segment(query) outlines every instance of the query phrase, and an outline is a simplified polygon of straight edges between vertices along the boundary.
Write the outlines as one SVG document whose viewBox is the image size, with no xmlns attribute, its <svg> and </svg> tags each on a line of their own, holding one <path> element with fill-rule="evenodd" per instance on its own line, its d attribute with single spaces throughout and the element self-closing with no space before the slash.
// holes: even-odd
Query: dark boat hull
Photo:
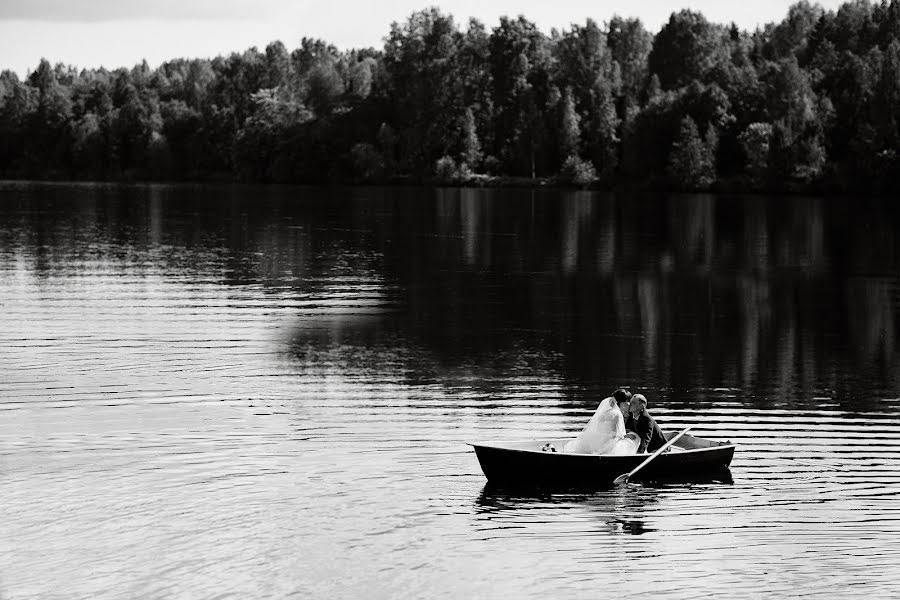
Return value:
<svg viewBox="0 0 900 600">
<path fill-rule="evenodd" d="M 650 454 L 616 455 L 571 454 L 559 452 L 542 452 L 543 441 L 502 443 L 472 443 L 484 474 L 490 483 L 508 485 L 532 485 L 578 487 L 602 487 L 610 485 L 616 477 L 632 470 L 647 458 Z M 676 480 L 694 481 L 722 479 L 730 480 L 729 468 L 736 446 L 726 442 L 717 442 L 686 435 L 679 442 L 681 448 L 660 455 L 638 473 L 635 478 L 642 480 Z M 554 447 L 561 450 L 566 440 L 553 440 Z"/>
</svg>

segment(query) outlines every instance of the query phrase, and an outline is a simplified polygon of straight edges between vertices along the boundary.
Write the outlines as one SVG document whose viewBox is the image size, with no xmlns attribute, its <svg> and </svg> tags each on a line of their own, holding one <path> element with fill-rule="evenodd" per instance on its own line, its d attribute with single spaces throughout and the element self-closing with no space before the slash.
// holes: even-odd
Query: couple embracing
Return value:
<svg viewBox="0 0 900 600">
<path fill-rule="evenodd" d="M 625 389 L 617 389 L 612 396 L 603 400 L 587 425 L 578 437 L 566 444 L 564 452 L 575 453 L 610 454 L 627 454 L 652 452 L 664 445 L 667 441 L 659 427 L 647 411 L 647 399 L 641 394 L 633 395 Z"/>
</svg>

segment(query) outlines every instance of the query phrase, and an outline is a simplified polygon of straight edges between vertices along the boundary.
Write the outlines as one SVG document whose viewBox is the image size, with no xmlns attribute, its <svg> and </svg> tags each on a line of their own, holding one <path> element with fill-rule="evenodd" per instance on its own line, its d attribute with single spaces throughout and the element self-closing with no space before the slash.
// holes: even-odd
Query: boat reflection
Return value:
<svg viewBox="0 0 900 600">
<path fill-rule="evenodd" d="M 665 510 L 663 500 L 672 498 L 673 493 L 682 498 L 686 488 L 731 485 L 733 481 L 730 470 L 726 469 L 716 473 L 707 473 L 703 477 L 645 481 L 595 490 L 559 489 L 540 486 L 515 486 L 486 483 L 474 501 L 474 513 L 477 529 L 492 532 L 503 529 L 516 528 L 530 529 L 540 523 L 561 522 L 579 522 L 581 528 L 600 534 L 637 536 L 658 531 L 654 525 Z"/>
<path fill-rule="evenodd" d="M 594 492 L 560 492 L 537 488 L 512 488 L 490 484 L 485 485 L 475 502 L 475 512 L 480 521 L 489 521 L 487 529 L 517 527 L 525 527 L 531 524 L 561 519 L 584 521 L 588 528 L 607 535 L 640 535 L 656 531 L 644 517 L 659 500 L 659 489 L 637 489 L 627 486 L 616 487 Z M 567 516 L 562 517 L 559 511 L 566 511 Z M 579 511 L 581 515 L 575 515 L 570 511 Z"/>
</svg>

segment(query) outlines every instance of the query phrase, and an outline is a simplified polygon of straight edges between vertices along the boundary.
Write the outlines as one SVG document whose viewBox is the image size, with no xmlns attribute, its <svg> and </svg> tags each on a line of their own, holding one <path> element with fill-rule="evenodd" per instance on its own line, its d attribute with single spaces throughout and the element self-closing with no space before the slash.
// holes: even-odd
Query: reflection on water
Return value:
<svg viewBox="0 0 900 600">
<path fill-rule="evenodd" d="M 591 494 L 548 493 L 502 490 L 487 484 L 476 502 L 476 515 L 481 525 L 478 530 L 485 532 L 503 528 L 509 522 L 520 523 L 523 514 L 529 514 L 530 521 L 539 523 L 543 519 L 559 519 L 558 515 L 583 510 L 590 515 L 595 532 L 605 535 L 640 535 L 654 531 L 640 516 L 653 510 L 658 498 L 642 488 L 623 486 Z M 582 531 L 578 535 L 585 535 L 588 531 Z"/>
<path fill-rule="evenodd" d="M 897 310 L 897 216 L 889 202 L 852 199 L 603 195 L 581 192 L 373 189 L 1 184 L 0 203 L 0 598 L 544 597 L 549 594 L 582 597 L 621 582 L 624 565 L 644 585 L 672 597 L 820 594 L 851 588 L 878 598 L 896 590 L 900 523 Z M 466 440 L 549 437 L 581 429 L 600 397 L 623 383 L 649 395 L 652 412 L 667 430 L 693 425 L 696 435 L 738 443 L 730 479 L 629 486 L 586 494 L 495 489 L 486 483 Z"/>
</svg>

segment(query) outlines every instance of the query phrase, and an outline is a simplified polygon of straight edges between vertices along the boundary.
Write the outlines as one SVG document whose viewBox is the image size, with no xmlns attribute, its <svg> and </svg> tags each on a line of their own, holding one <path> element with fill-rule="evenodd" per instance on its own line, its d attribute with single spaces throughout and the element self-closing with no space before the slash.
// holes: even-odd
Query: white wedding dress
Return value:
<svg viewBox="0 0 900 600">
<path fill-rule="evenodd" d="M 571 453 L 614 454 L 619 455 L 636 453 L 639 445 L 636 435 L 632 434 L 626 435 L 623 416 L 614 399 L 610 397 L 603 400 L 584 429 L 576 438 L 565 445 L 564 452 Z"/>
</svg>

